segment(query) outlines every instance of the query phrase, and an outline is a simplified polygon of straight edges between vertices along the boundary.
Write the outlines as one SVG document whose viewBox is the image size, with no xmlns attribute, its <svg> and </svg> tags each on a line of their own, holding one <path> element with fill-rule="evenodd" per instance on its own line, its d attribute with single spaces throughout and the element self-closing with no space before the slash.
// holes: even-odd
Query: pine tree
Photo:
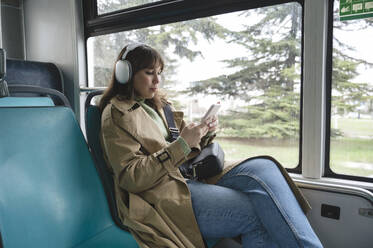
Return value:
<svg viewBox="0 0 373 248">
<path fill-rule="evenodd" d="M 372 105 L 373 95 L 373 85 L 370 85 L 366 82 L 361 82 L 357 83 L 354 79 L 359 75 L 358 70 L 358 66 L 363 65 L 367 68 L 373 66 L 373 63 L 351 55 L 356 49 L 352 47 L 340 40 L 337 35 L 334 35 L 333 46 L 333 60 L 332 83 L 333 94 L 332 101 L 332 114 L 337 114 L 342 116 L 351 112 L 358 112 L 361 105 L 365 103 Z M 358 20 L 353 20 L 341 22 L 335 20 L 333 29 L 346 32 L 364 30 L 370 29 L 372 32 L 373 20 L 369 19 L 360 19 Z M 334 12 L 338 12 L 338 8 L 336 8 Z M 373 110 L 368 108 L 369 113 Z"/>
<path fill-rule="evenodd" d="M 214 78 L 196 82 L 189 90 L 194 93 L 213 94 L 232 99 L 240 99 L 246 101 L 246 108 L 233 111 L 227 116 L 223 117 L 220 123 L 226 135 L 230 136 L 254 138 L 293 138 L 299 136 L 300 117 L 301 43 L 301 24 L 302 20 L 301 7 L 296 3 L 289 3 L 247 11 L 247 18 L 254 17 L 259 19 L 254 25 L 246 26 L 244 30 L 232 33 L 229 42 L 240 44 L 248 50 L 245 56 L 225 61 L 229 68 L 237 68 L 236 72 L 229 75 L 220 75 Z M 354 111 L 365 101 L 369 103 L 372 110 L 372 87 L 365 83 L 357 83 L 352 80 L 358 75 L 357 67 L 362 64 L 366 66 L 373 65 L 364 60 L 352 57 L 348 55 L 353 48 L 334 38 L 333 69 L 332 75 L 333 79 L 333 90 L 338 92 L 333 98 L 333 103 L 338 113 L 343 114 Z M 356 28 L 365 29 L 373 26 L 373 21 L 369 19 L 355 21 Z M 336 23 L 334 29 L 342 30 L 347 28 L 347 23 Z"/>
<path fill-rule="evenodd" d="M 301 35 L 301 7 L 297 4 L 292 3 L 251 10 L 246 12 L 247 17 L 252 19 L 254 17 L 260 19 L 254 25 L 246 26 L 244 30 L 232 33 L 229 42 L 240 44 L 247 49 L 247 56 L 225 61 L 229 67 L 239 68 L 236 72 L 227 76 L 223 75 L 196 83 L 189 89 L 193 92 L 202 92 L 206 94 L 215 94 L 243 100 L 247 102 L 247 106 L 240 111 L 231 112 L 230 116 L 222 120 L 221 124 L 227 135 L 252 138 L 273 138 L 296 137 L 299 132 L 300 73 Z"/>
</svg>

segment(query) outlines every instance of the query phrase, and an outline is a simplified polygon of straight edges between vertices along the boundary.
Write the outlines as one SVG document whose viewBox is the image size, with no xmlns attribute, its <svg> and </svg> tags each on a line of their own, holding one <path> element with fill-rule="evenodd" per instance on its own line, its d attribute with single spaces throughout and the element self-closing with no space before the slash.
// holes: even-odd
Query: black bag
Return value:
<svg viewBox="0 0 373 248">
<path fill-rule="evenodd" d="M 224 163 L 224 152 L 218 143 L 211 143 L 202 149 L 199 155 L 187 161 L 180 166 L 179 169 L 183 177 L 191 179 L 206 179 L 216 175 L 223 171 Z M 178 130 L 175 125 L 172 111 L 169 105 L 165 105 L 165 107 L 163 108 L 165 115 L 169 128 L 171 136 L 171 142 L 175 140 L 179 135 Z"/>
<path fill-rule="evenodd" d="M 223 171 L 224 163 L 224 156 L 225 156 L 224 152 L 218 143 L 212 143 L 203 148 L 200 154 L 191 160 L 187 161 L 188 165 L 192 171 L 192 178 L 202 179 L 206 179 L 216 175 Z"/>
</svg>

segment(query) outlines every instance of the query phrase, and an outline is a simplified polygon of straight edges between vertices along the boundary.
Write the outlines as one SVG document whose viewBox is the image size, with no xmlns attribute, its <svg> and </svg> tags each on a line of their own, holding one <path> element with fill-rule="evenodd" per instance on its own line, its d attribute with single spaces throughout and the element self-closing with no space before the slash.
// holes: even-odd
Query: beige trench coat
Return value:
<svg viewBox="0 0 373 248">
<path fill-rule="evenodd" d="M 205 246 L 193 212 L 190 193 L 184 179 L 178 169 L 179 165 L 188 159 L 184 155 L 181 145 L 177 142 L 167 144 L 157 125 L 145 111 L 134 101 L 124 100 L 114 97 L 104 110 L 102 114 L 101 142 L 103 147 L 105 157 L 114 174 L 115 192 L 119 215 L 124 225 L 128 226 L 132 234 L 141 247 L 148 248 L 160 247 L 181 248 L 201 248 Z M 304 211 L 310 207 L 285 170 L 281 167 L 283 173 Z M 181 130 L 184 126 L 183 113 L 174 111 L 174 119 L 177 127 Z M 206 183 L 215 183 L 225 173 L 239 162 L 230 165 L 225 164 L 223 173 L 210 179 Z M 160 108 L 159 113 L 167 126 L 163 112 Z"/>
</svg>

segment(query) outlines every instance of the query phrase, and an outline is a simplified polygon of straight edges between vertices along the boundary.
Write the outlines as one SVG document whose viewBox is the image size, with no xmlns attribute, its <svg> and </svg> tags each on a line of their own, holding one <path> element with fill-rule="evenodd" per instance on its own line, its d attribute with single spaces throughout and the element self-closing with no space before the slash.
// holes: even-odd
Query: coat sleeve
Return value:
<svg viewBox="0 0 373 248">
<path fill-rule="evenodd" d="M 167 146 L 152 154 L 146 154 L 143 150 L 140 143 L 124 129 L 116 124 L 109 118 L 103 121 L 101 136 L 101 140 L 104 152 L 109 166 L 112 167 L 115 178 L 121 187 L 128 192 L 137 193 L 150 189 L 159 183 L 164 176 L 173 171 L 178 170 L 178 166 L 185 160 L 182 144 L 178 139 Z"/>
</svg>

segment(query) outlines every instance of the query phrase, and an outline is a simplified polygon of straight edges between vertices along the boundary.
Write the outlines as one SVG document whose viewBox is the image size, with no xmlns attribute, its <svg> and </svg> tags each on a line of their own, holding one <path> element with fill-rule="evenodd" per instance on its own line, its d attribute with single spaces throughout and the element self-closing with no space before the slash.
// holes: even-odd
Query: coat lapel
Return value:
<svg viewBox="0 0 373 248">
<path fill-rule="evenodd" d="M 112 103 L 115 107 L 123 113 L 118 124 L 124 129 L 140 143 L 145 149 L 148 153 L 153 153 L 167 146 L 167 143 L 165 139 L 162 135 L 159 128 L 152 118 L 148 115 L 144 109 L 135 101 L 127 100 L 123 101 L 113 97 Z"/>
</svg>

